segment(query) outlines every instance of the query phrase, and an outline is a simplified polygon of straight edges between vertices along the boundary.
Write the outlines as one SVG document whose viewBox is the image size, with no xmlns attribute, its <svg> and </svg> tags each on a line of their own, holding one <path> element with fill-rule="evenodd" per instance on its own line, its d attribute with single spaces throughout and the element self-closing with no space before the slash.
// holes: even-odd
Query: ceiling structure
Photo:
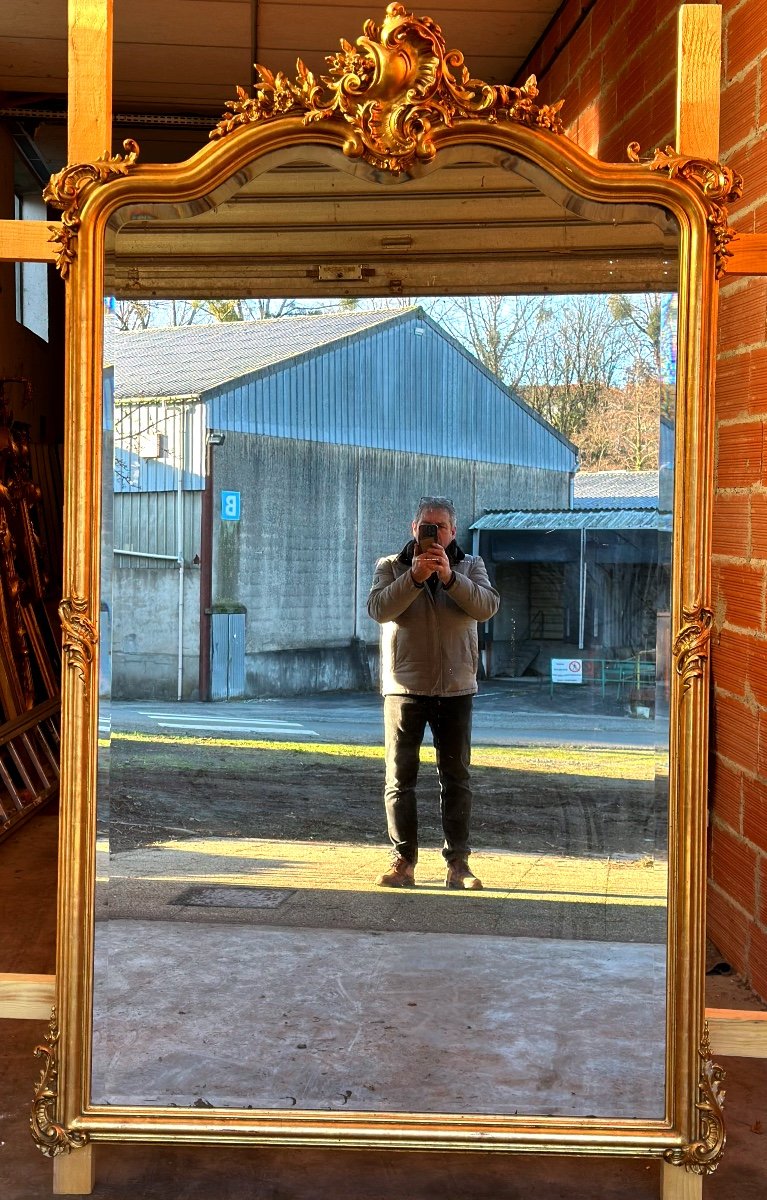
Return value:
<svg viewBox="0 0 767 1200">
<path fill-rule="evenodd" d="M 461 263 L 462 288 L 468 292 L 522 285 L 537 291 L 671 289 L 676 277 L 676 233 L 659 213 L 656 219 L 605 211 L 586 214 L 568 201 L 541 193 L 534 183 L 494 163 L 453 162 L 438 194 L 429 178 L 414 179 L 396 189 L 409 213 L 404 228 L 397 203 L 381 204 L 378 190 L 364 180 L 310 160 L 284 165 L 210 214 L 179 222 L 160 212 L 148 221 L 135 214 L 120 234 L 114 227 L 107 257 L 108 287 L 121 294 L 165 296 L 188 292 L 193 279 L 199 292 L 229 294 L 238 284 L 245 294 L 327 294 L 330 285 L 341 294 L 428 294 L 454 285 L 439 268 L 448 248 Z M 208 141 L 208 133 L 240 86 L 250 88 L 255 78 L 254 62 L 295 79 L 297 57 L 319 77 L 342 39 L 355 42 L 368 19 L 382 23 L 386 1 L 331 0 L 114 0 L 113 151 L 129 136 L 140 144 L 142 163 L 185 160 Z M 16 139 L 16 189 L 39 197 L 42 184 L 66 164 L 67 0 L 26 0 L 3 5 L 0 14 L 0 116 Z M 519 82 L 534 48 L 557 17 L 560 0 L 483 0 L 471 7 L 462 0 L 441 0 L 426 10 L 441 26 L 448 48 L 461 51 L 472 76 L 493 84 Z M 499 203 L 513 235 L 499 233 Z M 279 269 L 273 258 L 279 241 Z"/>
<path fill-rule="evenodd" d="M 325 70 L 324 56 L 336 50 L 341 37 L 354 42 L 369 18 L 381 23 L 386 3 L 309 0 L 114 0 L 114 146 L 130 135 L 140 142 L 143 161 L 176 161 L 187 157 L 205 141 L 208 129 L 234 95 L 237 84 L 248 88 L 254 80 L 254 61 L 294 77 L 299 56 L 317 75 Z M 50 173 L 64 165 L 67 58 L 66 0 L 8 1 L 0 14 L 0 119 L 10 121 L 29 169 Z M 557 11 L 559 0 L 479 0 L 479 5 L 466 5 L 464 0 L 442 0 L 423 8 L 441 24 L 448 46 L 462 51 L 472 75 L 491 83 L 512 82 Z M 22 117 L 23 112 L 54 115 Z"/>
</svg>

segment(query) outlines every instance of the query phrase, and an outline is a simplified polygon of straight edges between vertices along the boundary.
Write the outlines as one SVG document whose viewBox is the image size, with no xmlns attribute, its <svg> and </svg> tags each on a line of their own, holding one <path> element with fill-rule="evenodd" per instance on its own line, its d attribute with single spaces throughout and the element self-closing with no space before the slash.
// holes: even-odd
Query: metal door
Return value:
<svg viewBox="0 0 767 1200">
<path fill-rule="evenodd" d="M 245 613 L 212 613 L 211 618 L 211 700 L 222 700 L 243 698 L 245 694 Z"/>
</svg>

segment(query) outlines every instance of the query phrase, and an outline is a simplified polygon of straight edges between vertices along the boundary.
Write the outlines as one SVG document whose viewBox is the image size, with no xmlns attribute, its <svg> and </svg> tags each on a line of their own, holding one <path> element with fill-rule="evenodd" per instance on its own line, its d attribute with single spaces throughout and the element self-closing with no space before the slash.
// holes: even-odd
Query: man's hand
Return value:
<svg viewBox="0 0 767 1200">
<path fill-rule="evenodd" d="M 439 544 L 435 543 L 422 553 L 414 555 L 411 568 L 413 577 L 417 583 L 424 583 L 432 574 L 436 573 L 443 584 L 447 584 L 452 576 L 452 568 L 445 551 Z"/>
</svg>

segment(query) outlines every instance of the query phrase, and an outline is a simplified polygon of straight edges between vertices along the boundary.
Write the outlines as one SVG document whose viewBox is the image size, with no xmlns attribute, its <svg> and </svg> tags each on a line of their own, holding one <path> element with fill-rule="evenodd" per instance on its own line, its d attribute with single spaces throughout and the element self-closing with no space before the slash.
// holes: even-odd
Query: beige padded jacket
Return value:
<svg viewBox="0 0 767 1200">
<path fill-rule="evenodd" d="M 491 584 L 483 560 L 478 556 L 466 555 L 453 544 L 448 552 L 456 578 L 449 590 L 438 584 L 433 595 L 429 585 L 418 587 L 411 574 L 412 548 L 411 542 L 402 553 L 378 559 L 367 605 L 370 616 L 382 625 L 380 673 L 382 693 L 448 696 L 472 694 L 477 691 L 478 643 L 477 622 L 489 620 L 498 610 L 500 597 Z"/>
</svg>

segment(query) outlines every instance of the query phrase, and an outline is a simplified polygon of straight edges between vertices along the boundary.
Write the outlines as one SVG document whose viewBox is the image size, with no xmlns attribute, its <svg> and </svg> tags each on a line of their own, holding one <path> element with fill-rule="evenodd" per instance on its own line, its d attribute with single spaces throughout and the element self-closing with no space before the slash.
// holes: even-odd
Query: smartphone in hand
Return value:
<svg viewBox="0 0 767 1200">
<path fill-rule="evenodd" d="M 422 553 L 437 542 L 438 528 L 436 524 L 428 523 L 421 523 L 418 528 L 418 544 L 419 552 Z"/>
</svg>

